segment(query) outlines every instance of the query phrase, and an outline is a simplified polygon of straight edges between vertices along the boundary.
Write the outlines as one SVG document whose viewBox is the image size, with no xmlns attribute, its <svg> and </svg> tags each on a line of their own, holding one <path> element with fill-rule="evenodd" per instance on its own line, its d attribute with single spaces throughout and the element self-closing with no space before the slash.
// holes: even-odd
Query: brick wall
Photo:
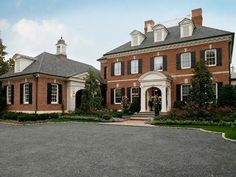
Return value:
<svg viewBox="0 0 236 177">
<path fill-rule="evenodd" d="M 35 111 L 36 109 L 36 79 L 31 76 L 27 76 L 29 77 L 13 78 L 12 78 L 8 80 L 4 80 L 2 81 L 2 85 L 3 87 L 8 85 L 9 84 L 14 85 L 14 104 L 12 105 L 7 105 L 7 110 L 12 111 Z M 66 80 L 52 79 L 51 79 L 44 77 L 40 77 L 38 80 L 38 111 L 56 111 L 61 110 L 61 104 L 47 104 L 47 83 L 53 83 L 62 84 L 62 100 L 64 100 L 65 110 L 67 107 L 67 100 L 66 102 L 67 97 L 67 93 L 66 88 L 67 90 L 67 84 Z M 32 83 L 32 104 L 20 104 L 20 84 L 23 83 Z"/>
<path fill-rule="evenodd" d="M 122 57 L 112 58 L 101 64 L 101 76 L 103 79 L 104 73 L 104 67 L 107 67 L 107 107 L 110 109 L 116 109 L 120 108 L 120 104 L 111 104 L 111 100 L 110 95 L 111 88 L 115 88 L 117 87 L 122 88 L 126 88 L 131 87 L 134 85 L 139 86 L 138 78 L 143 74 L 150 71 L 150 58 L 156 56 L 157 56 L 157 52 L 152 52 L 148 53 L 135 55 L 131 55 Z M 171 99 L 172 107 L 176 97 L 176 84 L 191 83 L 191 76 L 177 77 L 173 77 L 177 75 L 181 75 L 192 74 L 193 69 L 185 69 L 177 70 L 176 65 L 176 54 L 180 53 L 189 52 L 195 52 L 196 62 L 200 60 L 200 51 L 203 50 L 218 48 L 222 48 L 222 66 L 214 66 L 208 67 L 211 72 L 222 72 L 229 71 L 230 66 L 229 61 L 229 57 L 228 42 L 224 41 L 220 42 L 195 46 L 181 48 L 162 51 L 158 52 L 160 56 L 167 56 L 167 72 L 172 76 L 173 80 L 171 86 Z M 134 56 L 137 59 L 142 59 L 142 73 L 128 75 L 127 72 L 128 65 L 128 61 L 133 59 Z M 117 62 L 117 60 L 120 62 L 124 61 L 124 75 L 118 76 L 111 76 L 111 67 L 112 63 Z M 223 82 L 223 84 L 229 84 L 229 73 L 223 73 L 219 74 L 214 74 L 212 79 L 216 82 Z"/>
</svg>

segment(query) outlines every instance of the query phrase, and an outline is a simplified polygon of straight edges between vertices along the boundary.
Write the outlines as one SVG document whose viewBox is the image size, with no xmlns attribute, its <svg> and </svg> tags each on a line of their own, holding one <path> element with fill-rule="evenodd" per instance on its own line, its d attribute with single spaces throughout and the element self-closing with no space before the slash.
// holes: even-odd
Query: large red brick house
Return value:
<svg viewBox="0 0 236 177">
<path fill-rule="evenodd" d="M 145 112 L 150 110 L 149 102 L 157 95 L 161 100 L 161 112 L 165 113 L 171 110 L 176 100 L 184 100 L 188 97 L 191 79 L 193 72 L 193 68 L 196 62 L 200 60 L 205 60 L 212 74 L 212 78 L 214 85 L 216 98 L 217 100 L 218 91 L 221 86 L 225 84 L 230 84 L 230 67 L 233 49 L 234 33 L 204 26 L 202 24 L 203 19 L 202 14 L 202 9 L 193 9 L 191 18 L 185 18 L 179 22 L 177 26 L 167 27 L 161 24 L 155 24 L 154 20 L 145 21 L 144 33 L 134 29 L 130 34 L 132 40 L 106 53 L 98 60 L 101 64 L 101 78 L 106 82 L 107 107 L 110 109 L 121 109 L 121 100 L 126 95 L 131 102 L 136 99 L 140 99 L 141 111 Z"/>
<path fill-rule="evenodd" d="M 90 65 L 75 61 L 67 58 L 66 49 L 67 45 L 61 37 L 56 44 L 56 54 L 52 54 L 44 52 L 35 57 L 31 57 L 19 54 L 15 54 L 13 57 L 15 61 L 15 66 L 14 70 L 4 74 L 0 78 L 1 83 L 6 100 L 7 110 L 10 111 L 14 111 L 30 113 L 40 113 L 61 112 L 62 110 L 69 111 L 73 111 L 80 106 L 82 90 L 84 89 L 85 76 L 87 75 L 89 69 L 93 70 L 97 76 L 100 76 L 99 71 Z"/>
</svg>

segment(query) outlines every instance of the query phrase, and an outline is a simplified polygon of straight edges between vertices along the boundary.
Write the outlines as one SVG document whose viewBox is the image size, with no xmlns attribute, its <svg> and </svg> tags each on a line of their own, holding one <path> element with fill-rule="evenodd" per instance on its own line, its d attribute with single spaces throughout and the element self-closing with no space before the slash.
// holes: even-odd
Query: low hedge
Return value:
<svg viewBox="0 0 236 177">
<path fill-rule="evenodd" d="M 221 121 L 217 122 L 211 121 L 206 121 L 190 120 L 180 120 L 164 119 L 156 119 L 154 120 L 153 120 L 152 124 L 155 125 L 203 125 L 207 126 L 210 125 L 221 126 L 225 126 L 236 127 L 236 121 L 232 122 Z"/>
<path fill-rule="evenodd" d="M 98 117 L 88 116 L 73 115 L 62 115 L 64 116 L 60 116 L 58 120 L 61 121 L 59 120 L 64 120 L 79 121 L 89 121 L 98 122 L 104 120 L 104 119 Z"/>
<path fill-rule="evenodd" d="M 0 115 L 0 119 L 6 120 L 10 120 L 27 121 L 31 121 L 44 120 L 53 119 L 57 119 L 59 118 L 59 114 L 55 113 L 47 114 L 29 114 L 23 113 L 9 112 L 5 112 L 1 114 Z"/>
</svg>

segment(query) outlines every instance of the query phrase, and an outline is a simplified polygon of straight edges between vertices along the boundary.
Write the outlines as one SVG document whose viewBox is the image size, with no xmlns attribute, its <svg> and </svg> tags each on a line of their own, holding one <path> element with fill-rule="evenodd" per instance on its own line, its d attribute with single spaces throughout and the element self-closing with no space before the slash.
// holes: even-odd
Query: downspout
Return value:
<svg viewBox="0 0 236 177">
<path fill-rule="evenodd" d="M 32 75 L 35 77 L 36 83 L 35 97 L 35 114 L 37 114 L 38 110 L 38 82 L 39 74 L 34 74 L 36 75 Z"/>
</svg>

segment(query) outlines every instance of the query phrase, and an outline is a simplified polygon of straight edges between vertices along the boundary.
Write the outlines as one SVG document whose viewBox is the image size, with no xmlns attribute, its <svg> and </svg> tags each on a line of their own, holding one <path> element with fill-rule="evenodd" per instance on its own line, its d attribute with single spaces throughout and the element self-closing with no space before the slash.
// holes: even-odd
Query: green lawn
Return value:
<svg viewBox="0 0 236 177">
<path fill-rule="evenodd" d="M 181 127 L 196 128 L 201 128 L 205 130 L 216 132 L 220 132 L 225 133 L 225 137 L 228 138 L 235 140 L 236 140 L 236 127 L 219 126 L 203 125 L 180 125 L 182 124 L 176 125 L 168 125 L 162 124 L 160 125 L 156 124 L 154 125 L 161 126 L 177 127 Z"/>
</svg>

